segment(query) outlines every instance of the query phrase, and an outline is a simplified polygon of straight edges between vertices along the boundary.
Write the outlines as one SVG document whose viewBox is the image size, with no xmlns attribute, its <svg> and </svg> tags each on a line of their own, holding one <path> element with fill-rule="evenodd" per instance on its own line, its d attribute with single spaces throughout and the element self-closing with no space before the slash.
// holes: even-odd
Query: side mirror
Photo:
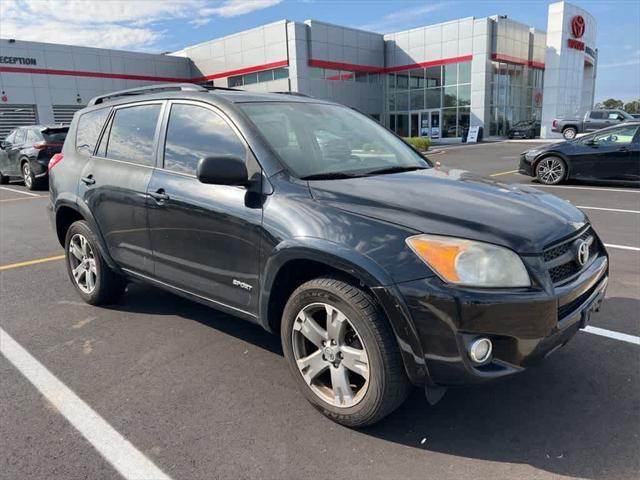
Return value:
<svg viewBox="0 0 640 480">
<path fill-rule="evenodd" d="M 585 141 L 585 145 L 595 147 L 593 146 L 598 146 L 598 142 L 593 139 L 589 139 Z"/>
<path fill-rule="evenodd" d="M 5 149 L 7 145 L 5 141 L 0 141 L 0 149 L 4 150 Z"/>
<path fill-rule="evenodd" d="M 196 173 L 198 179 L 201 183 L 210 184 L 227 185 L 244 186 L 248 184 L 248 172 L 246 166 L 245 161 L 233 155 L 221 155 L 219 156 L 212 156 L 203 158 L 199 160 Z"/>
</svg>

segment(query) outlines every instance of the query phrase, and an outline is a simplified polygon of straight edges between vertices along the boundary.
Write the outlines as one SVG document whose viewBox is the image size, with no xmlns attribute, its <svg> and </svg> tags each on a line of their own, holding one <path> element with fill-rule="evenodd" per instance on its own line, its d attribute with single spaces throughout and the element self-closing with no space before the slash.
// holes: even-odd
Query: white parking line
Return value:
<svg viewBox="0 0 640 480">
<path fill-rule="evenodd" d="M 640 214 L 640 211 L 636 210 L 617 209 L 613 208 L 591 207 L 593 206 L 582 206 L 578 205 L 577 207 L 583 209 L 591 210 L 606 211 L 614 212 L 627 213 Z"/>
<path fill-rule="evenodd" d="M 605 247 L 609 248 L 626 250 L 635 251 L 640 251 L 640 247 L 636 247 L 621 245 L 614 244 L 610 244 L 604 243 Z"/>
<path fill-rule="evenodd" d="M 18 343 L 6 332 L 0 327 L 0 351 L 15 368 L 30 381 L 48 401 L 52 403 L 62 416 L 77 429 L 96 450 L 127 480 L 171 480 L 168 476 L 111 426 L 95 411 L 72 391 Z"/>
<path fill-rule="evenodd" d="M 591 326 L 586 326 L 583 330 L 584 332 L 606 337 L 609 338 L 629 343 L 636 345 L 640 345 L 640 337 L 635 336 L 613 331 Z"/>
<path fill-rule="evenodd" d="M 640 189 L 620 189 L 604 187 L 600 188 L 594 187 L 570 186 L 556 185 L 547 185 L 531 183 L 532 184 L 522 184 L 519 186 L 526 186 L 536 188 L 566 189 L 590 190 L 597 191 L 606 191 L 628 193 L 640 193 Z"/>
<path fill-rule="evenodd" d="M 19 193 L 30 196 L 41 196 L 41 195 L 30 192 L 20 190 L 2 186 L 0 189 L 16 193 Z"/>
</svg>

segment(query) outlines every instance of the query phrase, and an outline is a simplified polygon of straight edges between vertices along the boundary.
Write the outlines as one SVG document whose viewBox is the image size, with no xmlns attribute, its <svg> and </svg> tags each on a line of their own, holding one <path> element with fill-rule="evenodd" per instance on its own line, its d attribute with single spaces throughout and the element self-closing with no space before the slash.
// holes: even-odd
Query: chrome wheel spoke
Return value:
<svg viewBox="0 0 640 480">
<path fill-rule="evenodd" d="M 70 243 L 69 250 L 70 252 L 77 260 L 82 261 L 83 259 L 82 253 L 80 247 L 75 243 Z"/>
<path fill-rule="evenodd" d="M 327 332 L 309 315 L 303 312 L 301 312 L 296 319 L 293 329 L 298 331 L 309 341 L 319 348 L 322 348 L 323 344 L 322 342 L 327 340 L 328 338 Z"/>
<path fill-rule="evenodd" d="M 336 342 L 341 342 L 341 340 L 344 336 L 345 329 L 347 324 L 347 318 L 342 312 L 327 304 L 325 304 L 325 308 L 327 317 L 327 331 L 329 339 L 330 339 Z"/>
<path fill-rule="evenodd" d="M 97 278 L 97 266 L 90 243 L 82 234 L 75 234 L 70 241 L 67 255 L 73 278 L 77 286 L 82 292 L 90 294 L 95 290 Z"/>
<path fill-rule="evenodd" d="M 369 372 L 368 358 L 365 351 L 347 346 L 342 346 L 340 350 L 341 351 L 342 359 L 341 364 L 349 370 L 361 376 L 366 379 L 368 378 Z"/>
<path fill-rule="evenodd" d="M 337 367 L 331 368 L 331 380 L 332 388 L 336 404 L 339 405 L 349 404 L 353 399 L 353 391 L 350 384 L 348 371 L 342 364 Z"/>
<path fill-rule="evenodd" d="M 313 353 L 301 359 L 297 360 L 298 367 L 300 370 L 306 382 L 310 385 L 314 379 L 324 372 L 330 365 L 323 357 L 322 350 L 318 350 Z"/>
</svg>

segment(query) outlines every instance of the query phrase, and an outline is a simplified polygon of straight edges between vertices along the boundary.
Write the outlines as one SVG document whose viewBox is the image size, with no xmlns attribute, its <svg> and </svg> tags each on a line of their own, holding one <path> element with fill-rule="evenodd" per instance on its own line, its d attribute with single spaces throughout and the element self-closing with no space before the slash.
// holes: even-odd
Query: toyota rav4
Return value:
<svg viewBox="0 0 640 480">
<path fill-rule="evenodd" d="M 463 171 L 443 171 L 375 121 L 347 107 L 302 96 L 205 89 L 195 85 L 171 85 L 120 92 L 96 98 L 75 116 L 62 151 L 49 164 L 52 220 L 64 249 L 70 281 L 84 301 L 96 305 L 117 302 L 127 281 L 144 281 L 280 333 L 284 354 L 298 387 L 313 405 L 334 421 L 353 427 L 374 423 L 400 406 L 412 386 L 423 387 L 431 404 L 439 400 L 447 387 L 477 384 L 521 372 L 569 341 L 601 304 L 608 281 L 608 255 L 584 213 L 570 203 L 534 189 L 491 181 Z"/>
</svg>

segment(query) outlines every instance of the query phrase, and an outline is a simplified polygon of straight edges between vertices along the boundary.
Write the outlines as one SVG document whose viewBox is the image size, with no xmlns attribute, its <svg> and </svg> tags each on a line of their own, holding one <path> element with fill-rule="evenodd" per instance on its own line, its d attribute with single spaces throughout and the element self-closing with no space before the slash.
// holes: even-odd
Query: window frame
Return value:
<svg viewBox="0 0 640 480">
<path fill-rule="evenodd" d="M 105 131 L 110 122 L 112 111 L 112 106 L 102 107 L 93 109 L 86 111 L 79 115 L 72 133 L 70 128 L 68 134 L 73 133 L 74 149 L 77 154 L 86 158 L 91 158 L 96 156 L 96 153 L 100 145 Z M 83 116 L 92 113 L 100 111 L 101 110 L 106 110 L 107 114 L 99 133 L 93 151 L 87 155 L 78 149 L 78 127 L 80 126 L 80 122 Z"/>
<path fill-rule="evenodd" d="M 117 162 L 147 168 L 157 168 L 158 162 L 158 144 L 160 137 L 160 131 L 167 108 L 167 100 L 151 100 L 145 101 L 135 102 L 117 105 L 112 107 L 106 120 L 93 152 L 92 158 Z M 97 154 L 105 135 L 107 135 L 107 143 L 105 147 L 105 155 L 108 155 L 108 146 L 113 122 L 117 110 L 139 106 L 149 105 L 150 104 L 157 104 L 161 106 L 154 134 L 152 150 L 153 160 L 152 164 L 148 165 L 129 161 L 111 158 Z"/>
<path fill-rule="evenodd" d="M 171 109 L 173 105 L 188 105 L 205 108 L 218 115 L 230 128 L 238 138 L 245 150 L 245 161 L 248 171 L 251 173 L 250 163 L 255 163 L 260 170 L 264 170 L 256 158 L 245 137 L 240 130 L 226 113 L 218 107 L 204 102 L 184 99 L 173 99 L 167 100 L 163 111 L 161 115 L 160 130 L 156 148 L 156 168 L 170 174 L 193 178 L 197 178 L 197 175 L 188 173 L 171 170 L 165 168 L 165 149 Z"/>
</svg>

